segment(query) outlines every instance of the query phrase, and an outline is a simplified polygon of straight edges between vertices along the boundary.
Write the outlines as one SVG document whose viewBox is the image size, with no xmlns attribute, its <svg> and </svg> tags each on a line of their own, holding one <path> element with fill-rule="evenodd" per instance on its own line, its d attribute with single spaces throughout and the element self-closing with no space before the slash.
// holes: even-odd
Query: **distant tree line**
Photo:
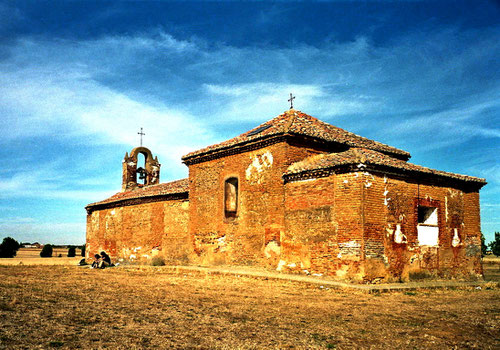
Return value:
<svg viewBox="0 0 500 350">
<path fill-rule="evenodd" d="M 26 246 L 39 245 L 38 242 L 32 244 L 28 242 L 22 242 L 21 244 L 14 239 L 10 237 L 5 237 L 0 245 L 0 258 L 13 258 L 17 255 L 17 251 L 22 247 Z M 67 257 L 76 257 L 76 249 L 79 248 L 81 249 L 81 256 L 85 258 L 85 245 L 80 246 L 70 245 L 58 245 L 44 244 L 39 256 L 44 257 L 52 257 L 54 248 L 68 248 Z"/>
<path fill-rule="evenodd" d="M 41 257 L 52 257 L 54 247 L 55 248 L 68 248 L 67 257 L 75 257 L 76 255 L 76 249 L 79 248 L 81 249 L 81 256 L 85 257 L 85 245 L 79 246 L 72 246 L 74 245 L 66 246 L 57 246 L 49 244 L 45 244 L 47 245 L 44 245 L 40 254 Z"/>
</svg>

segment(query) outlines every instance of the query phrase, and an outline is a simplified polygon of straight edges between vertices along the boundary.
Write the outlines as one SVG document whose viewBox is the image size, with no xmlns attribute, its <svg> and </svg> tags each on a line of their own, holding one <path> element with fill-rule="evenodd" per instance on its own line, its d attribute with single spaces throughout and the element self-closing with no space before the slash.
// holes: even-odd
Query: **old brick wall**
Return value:
<svg viewBox="0 0 500 350">
<path fill-rule="evenodd" d="M 285 201 L 285 231 L 283 235 L 281 244 L 283 249 L 281 257 L 283 267 L 287 269 L 307 270 L 316 273 L 323 273 L 328 271 L 329 266 L 317 265 L 318 259 L 328 261 L 335 249 L 337 236 L 333 218 L 334 202 L 334 176 L 322 178 L 291 182 L 286 184 Z"/>
<path fill-rule="evenodd" d="M 438 185 L 424 184 L 394 175 L 384 175 L 361 164 L 349 172 L 333 173 L 325 177 L 296 179 L 285 184 L 282 176 L 290 164 L 324 150 L 305 147 L 281 141 L 263 147 L 189 165 L 189 200 L 169 200 L 92 211 L 87 218 L 87 256 L 105 250 L 115 259 L 147 260 L 156 255 L 164 256 L 169 263 L 232 264 L 254 264 L 289 271 L 306 271 L 348 279 L 374 281 L 379 279 L 394 280 L 405 280 L 436 276 L 451 277 L 476 277 L 481 276 L 479 194 L 444 183 Z M 419 244 L 417 231 L 418 205 L 438 207 L 439 246 L 423 246 Z M 238 179 L 238 209 L 235 216 L 225 216 L 225 181 L 231 178 Z"/>
<path fill-rule="evenodd" d="M 436 185 L 418 183 L 414 181 L 365 172 L 363 176 L 364 184 L 364 229 L 365 279 L 386 278 L 396 280 L 406 280 L 437 276 L 448 277 L 476 277 L 482 274 L 480 259 L 480 235 L 479 196 L 478 192 L 468 192 L 442 184 Z M 438 208 L 438 221 L 439 233 L 437 246 L 424 246 L 419 244 L 417 228 L 418 216 L 417 204 Z"/>
<path fill-rule="evenodd" d="M 189 208 L 189 202 L 185 200 L 169 200 L 161 202 L 157 202 L 97 210 L 90 213 L 87 217 L 87 258 L 103 250 L 107 252 L 113 259 L 142 260 L 147 260 L 157 255 L 163 256 L 168 260 L 184 259 L 190 250 L 190 243 L 187 231 Z"/>
<path fill-rule="evenodd" d="M 441 184 L 437 185 L 421 184 L 400 178 L 367 171 L 363 167 L 358 171 L 290 182 L 285 185 L 285 231 L 282 237 L 281 261 L 284 271 L 303 270 L 348 279 L 374 281 L 382 279 L 389 280 L 405 280 L 434 277 L 451 277 L 474 278 L 482 274 L 480 259 L 480 225 L 478 192 L 468 192 Z M 417 223 L 418 213 L 417 204 L 438 208 L 439 246 L 423 246 L 418 243 Z"/>
<path fill-rule="evenodd" d="M 193 254 L 193 250 L 192 243 L 188 234 L 189 210 L 189 200 L 184 200 L 182 201 L 170 201 L 164 203 L 163 230 L 163 235 L 161 244 L 162 254 L 168 263 L 179 264 L 187 263 L 189 260 L 189 256 Z"/>
<path fill-rule="evenodd" d="M 307 179 L 286 183 L 285 223 L 286 231 L 284 235 L 282 261 L 285 270 L 306 270 L 310 273 L 323 274 L 343 278 L 361 279 L 362 238 L 361 195 L 361 186 L 358 181 L 359 173 L 333 175 L 326 177 Z"/>
<path fill-rule="evenodd" d="M 190 215 L 189 230 L 197 258 L 197 263 L 216 264 L 223 263 L 246 264 L 265 264 L 276 267 L 281 249 L 281 237 L 284 232 L 284 190 L 282 174 L 290 164 L 311 155 L 315 151 L 307 148 L 292 146 L 285 142 L 279 142 L 262 148 L 207 161 L 201 163 L 189 165 L 190 193 Z M 224 212 L 224 182 L 231 177 L 238 179 L 238 212 L 236 218 L 226 218 Z"/>
<path fill-rule="evenodd" d="M 359 279 L 362 277 L 361 262 L 363 258 L 363 225 L 364 215 L 362 203 L 363 197 L 363 184 L 360 179 L 361 177 L 360 172 L 336 174 L 336 183 L 334 220 L 337 226 L 337 243 L 339 247 L 337 276 L 355 279 Z"/>
</svg>

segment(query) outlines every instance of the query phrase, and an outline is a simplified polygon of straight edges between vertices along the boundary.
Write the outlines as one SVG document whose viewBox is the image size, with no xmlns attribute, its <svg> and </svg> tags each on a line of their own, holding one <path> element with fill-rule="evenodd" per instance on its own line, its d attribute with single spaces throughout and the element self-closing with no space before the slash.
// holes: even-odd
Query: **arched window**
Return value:
<svg viewBox="0 0 500 350">
<path fill-rule="evenodd" d="M 234 218 L 237 216 L 238 204 L 238 179 L 234 177 L 229 178 L 225 181 L 224 190 L 224 200 L 225 218 Z"/>
</svg>

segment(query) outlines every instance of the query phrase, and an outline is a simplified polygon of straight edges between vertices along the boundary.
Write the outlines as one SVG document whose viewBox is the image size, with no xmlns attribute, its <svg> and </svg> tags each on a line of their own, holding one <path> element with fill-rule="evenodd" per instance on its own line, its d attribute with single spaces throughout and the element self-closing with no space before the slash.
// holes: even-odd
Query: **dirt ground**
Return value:
<svg viewBox="0 0 500 350">
<path fill-rule="evenodd" d="M 4 266 L 0 267 L 0 348 L 12 349 L 33 348 L 139 349 L 146 348 L 203 349 L 318 349 L 386 348 L 405 349 L 500 349 L 500 289 L 474 289 L 395 292 L 372 295 L 354 291 L 332 290 L 302 283 L 244 277 L 190 273 L 176 273 L 161 267 L 121 267 L 98 270 L 74 266 Z"/>
</svg>

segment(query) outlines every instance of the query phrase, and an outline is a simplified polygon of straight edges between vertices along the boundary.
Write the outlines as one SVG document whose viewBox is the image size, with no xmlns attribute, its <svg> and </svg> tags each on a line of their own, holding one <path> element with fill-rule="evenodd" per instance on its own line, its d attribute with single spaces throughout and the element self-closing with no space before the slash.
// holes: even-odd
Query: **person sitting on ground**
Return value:
<svg viewBox="0 0 500 350">
<path fill-rule="evenodd" d="M 103 251 L 99 254 L 101 254 L 101 259 L 99 267 L 102 268 L 108 267 L 111 266 L 111 260 L 108 254 L 107 254 Z"/>
<path fill-rule="evenodd" d="M 93 264 L 92 262 L 91 268 L 99 268 L 100 266 L 101 260 L 102 260 L 100 255 L 99 254 L 95 254 Z"/>
</svg>

